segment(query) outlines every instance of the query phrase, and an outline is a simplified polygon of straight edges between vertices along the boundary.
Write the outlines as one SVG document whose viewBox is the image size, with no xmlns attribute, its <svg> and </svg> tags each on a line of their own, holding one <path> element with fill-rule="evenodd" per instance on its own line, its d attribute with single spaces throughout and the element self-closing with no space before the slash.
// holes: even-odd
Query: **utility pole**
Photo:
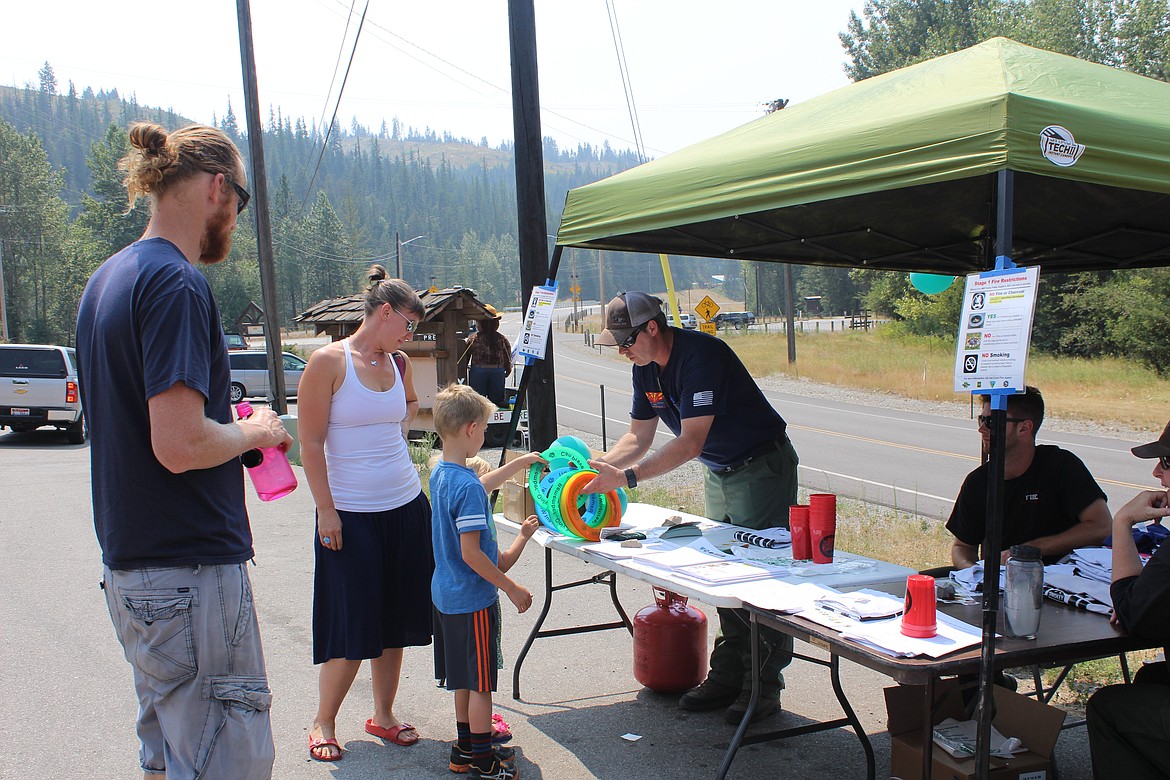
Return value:
<svg viewBox="0 0 1170 780">
<path fill-rule="evenodd" d="M 9 342 L 9 337 L 6 302 L 6 291 L 4 279 L 3 238 L 0 238 L 0 339 L 4 342 Z"/>
<path fill-rule="evenodd" d="M 396 244 L 396 278 L 402 279 L 402 265 L 401 252 L 402 246 L 399 233 L 397 230 L 395 234 Z"/>
<path fill-rule="evenodd" d="M 520 258 L 521 284 L 526 305 L 533 287 L 544 284 L 549 274 L 545 197 L 538 78 L 534 0 L 509 0 L 508 4 L 516 178 L 517 188 L 518 242 Z M 553 344 L 550 340 L 543 360 L 535 361 L 525 369 L 530 413 L 530 435 L 533 449 L 546 449 L 557 436 L 553 354 Z"/>
<path fill-rule="evenodd" d="M 263 128 L 260 118 L 249 0 L 237 0 L 237 12 L 244 84 L 246 121 L 252 168 L 252 185 L 256 196 L 252 199 L 256 223 L 257 248 L 265 323 L 265 331 L 270 385 L 273 389 L 273 410 L 279 415 L 287 414 L 286 391 L 275 285 L 275 277 L 265 163 L 263 149 Z"/>
</svg>

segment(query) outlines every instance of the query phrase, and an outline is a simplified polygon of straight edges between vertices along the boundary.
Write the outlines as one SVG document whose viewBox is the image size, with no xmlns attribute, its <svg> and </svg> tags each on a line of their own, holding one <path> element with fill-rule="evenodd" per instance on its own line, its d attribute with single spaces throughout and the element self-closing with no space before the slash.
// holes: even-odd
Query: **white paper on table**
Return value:
<svg viewBox="0 0 1170 780">
<path fill-rule="evenodd" d="M 746 582 L 739 585 L 735 592 L 740 600 L 762 609 L 784 613 L 793 613 L 810 609 L 817 598 L 838 593 L 835 589 L 808 582 L 792 584 L 772 579 Z"/>
<path fill-rule="evenodd" d="M 650 555 L 655 555 L 677 549 L 676 545 L 665 542 L 656 542 L 642 541 L 640 547 L 623 547 L 621 541 L 603 541 L 584 545 L 580 549 L 612 559 L 617 560 L 640 558 Z"/>
<path fill-rule="evenodd" d="M 689 544 L 665 551 L 639 557 L 639 561 L 662 569 L 673 569 L 683 566 L 729 560 L 729 556 L 724 554 L 708 541 L 702 537 L 698 537 Z"/>
<path fill-rule="evenodd" d="M 979 644 L 982 637 L 981 629 L 939 612 L 936 616 L 937 634 L 929 638 L 910 637 L 901 633 L 901 617 L 883 621 L 851 622 L 850 630 L 841 632 L 843 637 L 864 643 L 892 656 L 911 657 L 921 655 L 937 658 L 952 652 Z"/>
<path fill-rule="evenodd" d="M 904 600 L 876 590 L 867 588 L 825 597 L 817 600 L 816 607 L 839 613 L 852 620 L 862 622 L 887 619 L 901 615 L 904 605 Z"/>
</svg>

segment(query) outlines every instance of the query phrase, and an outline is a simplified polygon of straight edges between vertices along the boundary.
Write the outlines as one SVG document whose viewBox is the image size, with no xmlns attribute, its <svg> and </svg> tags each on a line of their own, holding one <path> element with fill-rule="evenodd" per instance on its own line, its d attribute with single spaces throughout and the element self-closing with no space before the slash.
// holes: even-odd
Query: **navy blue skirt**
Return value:
<svg viewBox="0 0 1170 780">
<path fill-rule="evenodd" d="M 422 491 L 412 502 L 391 511 L 368 513 L 339 511 L 343 533 L 343 548 L 338 552 L 323 547 L 314 528 L 315 570 L 313 613 L 313 663 L 318 664 L 334 658 L 362 660 L 380 657 L 385 649 L 429 645 L 432 640 L 431 580 L 434 566 L 431 537 L 431 506 Z"/>
</svg>

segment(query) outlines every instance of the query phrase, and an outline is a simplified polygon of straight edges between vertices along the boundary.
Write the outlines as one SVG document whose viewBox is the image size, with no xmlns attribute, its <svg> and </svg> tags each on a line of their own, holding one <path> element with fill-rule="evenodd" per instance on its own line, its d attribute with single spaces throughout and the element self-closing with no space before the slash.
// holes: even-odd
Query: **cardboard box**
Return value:
<svg viewBox="0 0 1170 780">
<path fill-rule="evenodd" d="M 995 780 L 1049 780 L 1053 779 L 1052 754 L 1065 718 L 1063 711 L 1000 687 L 994 687 L 996 710 L 993 725 L 1004 737 L 1018 737 L 1028 750 L 1009 759 L 991 758 L 989 776 Z M 891 736 L 891 775 L 902 780 L 921 780 L 922 747 L 921 740 L 923 686 L 896 686 L 885 690 L 889 732 Z M 975 776 L 975 758 L 956 759 L 936 745 L 932 753 L 931 780 L 968 780 Z M 940 702 L 935 712 L 935 724 L 949 717 L 965 719 L 956 680 L 947 679 L 934 686 Z"/>
<path fill-rule="evenodd" d="M 529 516 L 535 514 L 535 505 L 528 488 L 527 479 L 529 470 L 525 469 L 515 474 L 512 478 L 505 482 L 501 490 L 503 504 L 502 512 L 506 518 L 520 524 Z M 527 453 L 508 451 L 505 456 L 508 462 Z"/>
</svg>

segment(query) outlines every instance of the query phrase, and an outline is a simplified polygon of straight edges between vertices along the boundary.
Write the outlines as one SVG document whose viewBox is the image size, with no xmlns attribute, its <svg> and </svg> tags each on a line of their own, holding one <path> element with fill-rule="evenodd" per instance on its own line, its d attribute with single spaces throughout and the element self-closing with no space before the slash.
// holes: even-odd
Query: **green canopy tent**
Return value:
<svg viewBox="0 0 1170 780">
<path fill-rule="evenodd" d="M 564 246 L 962 275 L 1011 262 L 1062 271 L 1170 266 L 1170 84 L 998 39 L 836 90 L 607 179 L 568 192 L 552 267 Z M 998 594 L 992 587 L 984 602 L 977 777 L 989 775 L 987 747 L 992 711 L 990 703 Z M 994 396 L 985 550 L 1000 549 L 1006 397 Z M 985 580 L 998 581 L 999 557 L 991 554 L 986 561 Z M 738 746 L 748 725 L 743 723 L 733 741 Z M 864 739 L 871 776 L 873 751 Z M 731 751 L 718 776 L 729 770 Z"/>
<path fill-rule="evenodd" d="M 838 89 L 568 194 L 558 236 L 558 245 L 603 249 L 956 274 L 990 268 L 997 172 L 1011 170 L 1014 174 L 1013 262 L 1059 271 L 1168 265 L 1170 256 L 1170 84 L 996 38 L 971 48 Z M 1061 151 L 1084 149 L 1071 165 Z"/>
</svg>

